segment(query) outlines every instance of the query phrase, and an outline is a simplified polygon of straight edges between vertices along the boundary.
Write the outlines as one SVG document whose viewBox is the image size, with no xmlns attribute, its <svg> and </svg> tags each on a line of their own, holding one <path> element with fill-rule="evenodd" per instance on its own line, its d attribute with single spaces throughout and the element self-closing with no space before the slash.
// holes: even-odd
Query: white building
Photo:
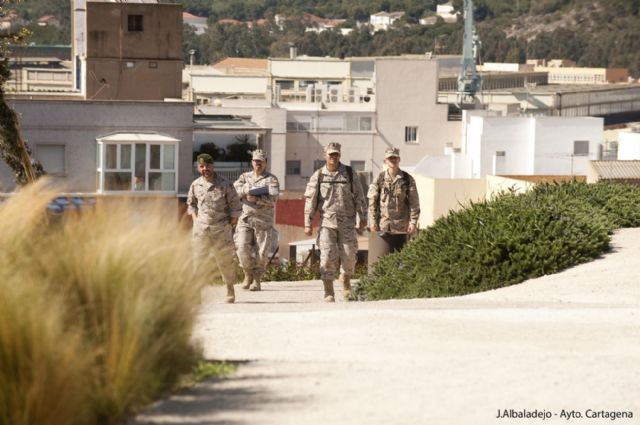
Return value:
<svg viewBox="0 0 640 425">
<path fill-rule="evenodd" d="M 437 5 L 436 12 L 437 15 L 443 18 L 444 21 L 448 23 L 453 23 L 457 22 L 457 14 L 452 4 L 450 2 L 445 4 Z"/>
<path fill-rule="evenodd" d="M 183 23 L 192 26 L 194 29 L 196 34 L 199 35 L 204 34 L 208 28 L 207 19 L 206 17 L 202 17 L 196 16 L 187 12 L 183 12 L 182 15 Z"/>
<path fill-rule="evenodd" d="M 640 127 L 636 127 L 618 132 L 618 151 L 617 160 L 640 160 Z"/>
<path fill-rule="evenodd" d="M 480 178 L 490 175 L 513 176 L 550 176 L 587 175 L 589 160 L 599 159 L 603 135 L 604 119 L 591 117 L 568 118 L 560 117 L 513 117 L 491 116 L 486 112 L 473 112 L 464 114 L 463 140 L 461 149 L 450 148 L 446 155 L 426 157 L 415 167 L 421 174 L 436 178 Z"/>
<path fill-rule="evenodd" d="M 404 16 L 405 12 L 399 11 L 401 12 L 379 12 L 370 16 L 369 24 L 373 27 L 374 31 L 387 30 L 393 25 L 393 23 Z"/>
</svg>

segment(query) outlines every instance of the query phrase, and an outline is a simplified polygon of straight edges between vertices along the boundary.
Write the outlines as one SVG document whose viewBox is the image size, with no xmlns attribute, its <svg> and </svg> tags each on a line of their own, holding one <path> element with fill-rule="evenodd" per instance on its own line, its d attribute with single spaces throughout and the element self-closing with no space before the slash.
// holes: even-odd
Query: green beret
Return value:
<svg viewBox="0 0 640 425">
<path fill-rule="evenodd" d="M 198 155 L 197 159 L 197 163 L 199 164 L 203 164 L 207 163 L 212 164 L 214 163 L 213 157 L 209 154 L 205 153 L 201 153 L 203 154 Z"/>
</svg>

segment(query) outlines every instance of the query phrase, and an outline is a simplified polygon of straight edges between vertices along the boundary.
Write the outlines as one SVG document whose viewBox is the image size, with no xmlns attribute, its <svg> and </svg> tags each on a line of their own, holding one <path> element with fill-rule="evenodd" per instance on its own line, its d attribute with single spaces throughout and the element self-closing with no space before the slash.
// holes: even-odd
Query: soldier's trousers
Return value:
<svg viewBox="0 0 640 425">
<path fill-rule="evenodd" d="M 346 275 L 350 276 L 354 273 L 358 248 L 356 231 L 354 227 L 341 228 L 335 229 L 332 228 L 320 227 L 318 237 L 318 244 L 320 251 L 320 267 L 321 279 L 326 280 L 331 280 L 336 279 L 340 266 Z"/>
<path fill-rule="evenodd" d="M 260 279 L 264 273 L 266 265 L 268 261 L 268 253 L 273 241 L 273 229 L 261 230 L 247 225 L 243 223 L 239 223 L 236 229 L 236 237 L 237 253 L 240 264 L 244 271 L 252 274 L 254 278 Z"/>
<path fill-rule="evenodd" d="M 197 269 L 206 273 L 213 273 L 212 279 L 215 279 L 215 275 L 219 273 L 224 284 L 232 284 L 236 281 L 232 234 L 231 236 L 231 226 L 204 226 L 194 225 L 192 236 L 192 244 L 194 256 L 194 264 Z"/>
</svg>

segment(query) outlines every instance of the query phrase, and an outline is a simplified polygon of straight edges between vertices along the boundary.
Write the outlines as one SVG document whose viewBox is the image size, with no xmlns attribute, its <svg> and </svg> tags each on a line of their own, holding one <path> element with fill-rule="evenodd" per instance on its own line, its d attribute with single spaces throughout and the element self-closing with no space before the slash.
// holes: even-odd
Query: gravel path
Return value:
<svg viewBox="0 0 640 425">
<path fill-rule="evenodd" d="M 536 411 L 549 414 L 544 423 L 640 424 L 640 229 L 626 229 L 613 236 L 613 252 L 593 262 L 504 289 L 466 296 L 442 299 L 409 300 L 324 304 L 320 281 L 264 284 L 260 294 L 239 290 L 236 305 L 223 305 L 221 287 L 207 292 L 195 334 L 204 345 L 207 358 L 242 362 L 237 373 L 226 379 L 213 379 L 157 404 L 136 419 L 135 424 L 286 424 L 309 425 L 350 424 L 516 424 L 541 423 L 541 419 L 495 418 L 512 408 L 516 415 Z M 586 418 L 616 412 L 632 412 L 634 418 Z"/>
</svg>

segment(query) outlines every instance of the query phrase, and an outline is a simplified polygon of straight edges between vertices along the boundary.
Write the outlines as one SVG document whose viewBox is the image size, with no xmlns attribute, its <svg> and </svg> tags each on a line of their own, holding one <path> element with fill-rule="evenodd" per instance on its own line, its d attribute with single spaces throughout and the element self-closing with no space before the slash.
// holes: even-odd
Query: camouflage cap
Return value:
<svg viewBox="0 0 640 425">
<path fill-rule="evenodd" d="M 267 160 L 266 153 L 261 149 L 256 149 L 252 154 L 252 160 L 258 160 L 265 161 Z"/>
<path fill-rule="evenodd" d="M 393 157 L 400 157 L 400 153 L 398 148 L 388 147 L 390 148 L 385 149 L 384 156 L 385 159 Z"/>
<path fill-rule="evenodd" d="M 341 147 L 340 143 L 332 142 L 330 143 L 329 143 L 325 149 L 325 153 L 327 154 L 336 153 L 340 153 L 341 151 Z"/>
<path fill-rule="evenodd" d="M 204 153 L 203 153 L 197 156 L 197 163 L 200 164 L 213 164 L 214 162 L 213 158 L 210 154 Z"/>
</svg>

